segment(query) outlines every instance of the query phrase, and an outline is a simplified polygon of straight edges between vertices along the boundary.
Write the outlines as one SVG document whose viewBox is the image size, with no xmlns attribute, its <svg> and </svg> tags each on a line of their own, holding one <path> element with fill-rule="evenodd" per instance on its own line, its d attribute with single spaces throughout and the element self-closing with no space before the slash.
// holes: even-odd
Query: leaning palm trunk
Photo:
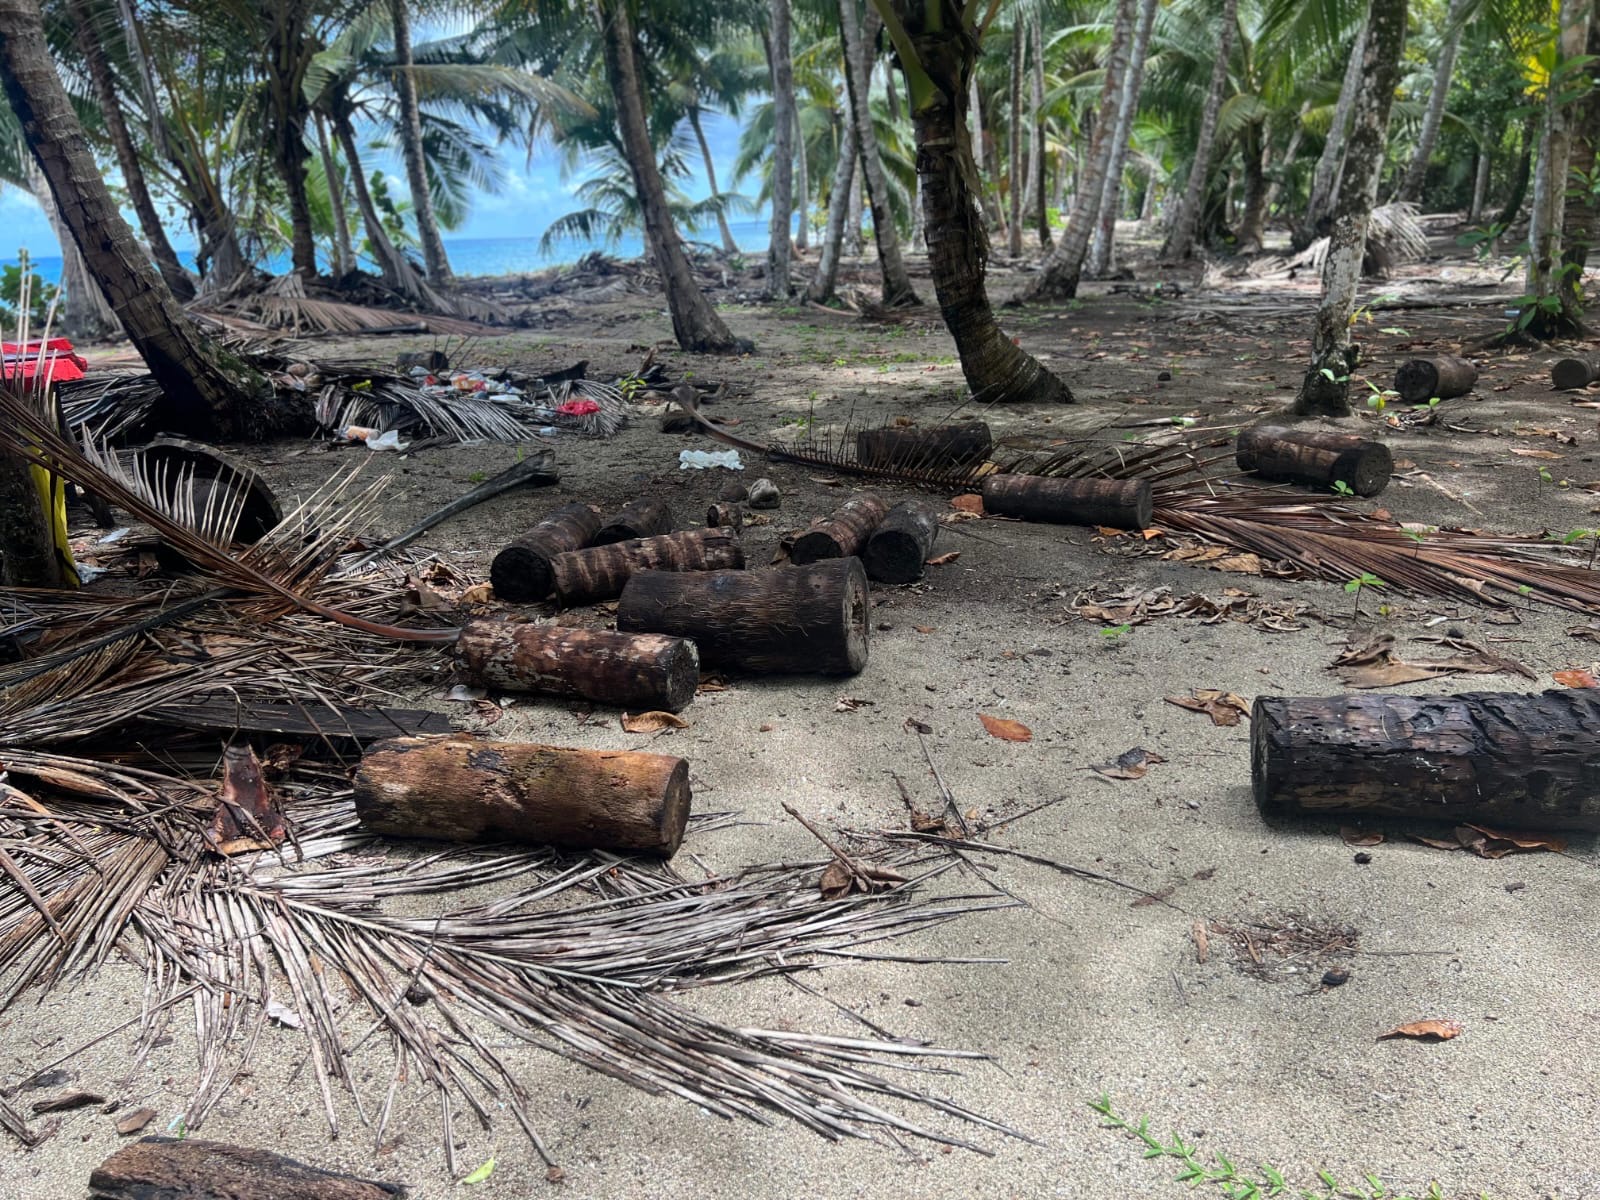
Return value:
<svg viewBox="0 0 1600 1200">
<path fill-rule="evenodd" d="M 1578 289 L 1562 287 L 1567 277 L 1575 272 L 1562 265 L 1562 242 L 1566 212 L 1567 179 L 1573 151 L 1573 106 L 1563 99 L 1560 69 L 1585 50 L 1591 8 L 1587 0 L 1560 0 L 1557 45 L 1557 71 L 1547 84 L 1544 124 L 1534 178 L 1534 194 L 1528 234 L 1529 253 L 1526 261 L 1524 291 L 1529 300 L 1518 317 L 1517 328 L 1544 339 L 1581 327 L 1581 308 L 1569 312 L 1567 301 L 1577 302 Z M 1593 163 L 1585 163 L 1586 174 Z"/>
<path fill-rule="evenodd" d="M 355 260 L 347 211 L 344 186 L 328 136 L 325 122 L 320 112 L 313 116 L 316 129 L 318 146 L 329 196 L 335 236 L 335 266 L 337 275 L 342 278 L 354 268 Z"/>
<path fill-rule="evenodd" d="M 1122 182 L 1132 131 L 1132 122 L 1137 111 L 1143 71 L 1159 0 L 1143 0 L 1119 106 L 1110 162 L 1103 183 L 1098 217 L 1089 254 L 1088 273 L 1093 277 L 1104 277 L 1113 268 L 1115 223 L 1121 207 Z"/>
<path fill-rule="evenodd" d="M 1237 26 L 1238 0 L 1224 0 L 1218 46 L 1189 174 L 1171 234 L 1163 251 L 1163 259 L 1180 260 L 1189 258 L 1193 253 L 1211 167 L 1217 126 L 1228 83 L 1228 63 Z"/>
<path fill-rule="evenodd" d="M 699 288 L 672 217 L 664 185 L 647 128 L 644 100 L 638 77 L 633 30 L 625 4 L 612 0 L 601 0 L 595 7 L 602 29 L 605 70 L 616 101 L 618 126 L 637 192 L 647 242 L 664 287 L 676 339 L 682 349 L 703 353 L 739 353 L 749 349 L 751 344 L 733 336 Z"/>
<path fill-rule="evenodd" d="M 713 156 L 703 130 L 701 111 L 698 104 L 692 104 L 688 111 L 688 118 L 700 150 L 711 195 L 715 197 L 720 195 Z M 737 245 L 734 239 L 723 206 L 717 205 L 715 211 L 723 252 L 731 256 L 737 252 Z"/>
<path fill-rule="evenodd" d="M 136 242 L 102 179 L 69 98 L 56 74 L 36 0 L 0 0 L 0 82 L 23 130 L 23 136 L 47 184 L 71 238 L 163 392 L 167 419 L 216 432 L 244 432 L 254 403 L 270 396 L 270 388 L 258 374 L 224 357 L 190 324 Z"/>
<path fill-rule="evenodd" d="M 1317 227 L 1326 213 L 1336 180 L 1340 174 L 1345 148 L 1346 133 L 1356 96 L 1361 84 L 1361 71 L 1369 35 L 1370 17 L 1362 23 L 1353 45 L 1329 129 L 1315 169 L 1304 221 L 1294 234 L 1292 240 L 1295 250 L 1302 249 L 1318 237 Z"/>
<path fill-rule="evenodd" d="M 431 290 L 415 267 L 394 244 L 383 224 L 367 184 L 351 120 L 347 112 L 339 111 L 332 118 L 335 135 L 345 156 L 352 188 L 371 252 L 386 286 L 416 303 L 438 310 L 445 307 L 441 299 Z"/>
<path fill-rule="evenodd" d="M 851 207 L 851 184 L 856 175 L 857 147 L 852 124 L 848 122 L 839 130 L 840 146 L 830 192 L 827 221 L 817 271 L 806 292 L 807 300 L 822 304 L 834 295 L 846 223 Z"/>
<path fill-rule="evenodd" d="M 1420 199 L 1429 163 L 1443 120 L 1454 64 L 1462 38 L 1467 11 L 1476 0 L 1451 0 L 1446 21 L 1446 40 L 1441 48 L 1435 69 L 1430 100 L 1414 151 L 1396 197 L 1398 201 L 1415 203 Z"/>
<path fill-rule="evenodd" d="M 152 199 L 139 156 L 126 122 L 108 59 L 99 35 L 95 17 L 84 0 L 68 0 L 67 9 L 73 24 L 77 44 L 85 60 L 98 104 L 131 203 L 138 218 L 141 231 L 162 277 L 176 298 L 185 301 L 194 297 L 194 282 L 177 258 Z"/>
<path fill-rule="evenodd" d="M 1072 210 L 1064 235 L 1046 257 L 1037 281 L 1024 293 L 1027 300 L 1066 300 L 1075 297 L 1101 199 L 1103 184 L 1112 154 L 1122 82 L 1129 60 L 1135 13 L 1135 0 L 1118 0 L 1093 137 L 1086 155 L 1080 158 Z"/>
<path fill-rule="evenodd" d="M 857 6 L 858 0 L 838 0 L 851 113 L 855 124 L 867 198 L 872 214 L 874 235 L 882 278 L 882 303 L 889 307 L 919 304 L 902 257 L 898 233 L 889 201 L 887 180 L 883 171 L 869 104 L 871 71 L 877 34 L 881 23 L 874 12 L 863 28 Z"/>
<path fill-rule="evenodd" d="M 66 337 L 85 342 L 103 340 L 121 334 L 121 327 L 116 315 L 63 222 L 49 186 L 35 163 L 26 163 L 30 190 L 52 230 L 61 249 L 62 264 L 60 282 L 63 310 L 58 320 L 60 330 Z"/>
<path fill-rule="evenodd" d="M 265 90 L 271 158 L 284 187 L 290 215 L 292 264 L 294 271 L 309 279 L 317 274 L 316 252 L 306 178 L 306 165 L 310 156 L 305 137 L 309 106 L 304 87 L 305 74 L 313 55 L 311 4 L 306 0 L 281 0 L 266 7 L 269 34 L 267 60 L 270 65 Z"/>
<path fill-rule="evenodd" d="M 1022 135 L 1024 120 L 1022 107 L 1023 95 L 1022 85 L 1026 67 L 1026 46 L 1023 22 L 1019 19 L 1014 22 L 1009 100 L 1009 164 L 1007 194 L 1008 204 L 1007 227 L 1007 250 L 1012 257 L 1020 257 L 1022 253 L 1023 194 L 1021 189 L 1023 140 Z"/>
<path fill-rule="evenodd" d="M 1350 332 L 1369 225 L 1384 160 L 1390 111 L 1399 77 L 1399 64 L 1406 32 L 1406 0 L 1373 0 L 1369 13 L 1364 57 L 1359 69 L 1362 84 L 1356 96 L 1347 158 L 1322 277 L 1324 296 L 1314 323 L 1312 360 L 1293 408 L 1298 415 L 1349 416 L 1349 379 L 1360 357 L 1351 339 Z"/>
<path fill-rule="evenodd" d="M 397 95 L 399 103 L 399 131 L 415 219 L 429 281 L 436 286 L 448 283 L 452 275 L 434 207 L 426 169 L 420 110 L 413 71 L 414 66 L 408 0 L 390 0 L 397 63 L 395 73 Z"/>
<path fill-rule="evenodd" d="M 963 109 L 969 92 L 968 83 L 978 48 L 966 27 L 959 5 L 945 1 L 963 19 L 935 25 L 928 20 L 928 9 L 915 0 L 873 0 L 882 7 L 893 4 L 894 34 L 911 95 L 930 269 L 942 316 L 955 342 L 973 399 L 980 403 L 1071 402 L 1070 389 L 1005 335 L 996 321 L 985 290 L 985 275 L 988 239 L 974 195 L 976 172 Z"/>
<path fill-rule="evenodd" d="M 769 0 L 769 36 L 774 132 L 772 162 L 767 294 L 774 299 L 787 301 L 790 293 L 791 235 L 793 199 L 793 139 L 795 119 L 795 102 L 791 53 L 789 0 Z"/>
</svg>

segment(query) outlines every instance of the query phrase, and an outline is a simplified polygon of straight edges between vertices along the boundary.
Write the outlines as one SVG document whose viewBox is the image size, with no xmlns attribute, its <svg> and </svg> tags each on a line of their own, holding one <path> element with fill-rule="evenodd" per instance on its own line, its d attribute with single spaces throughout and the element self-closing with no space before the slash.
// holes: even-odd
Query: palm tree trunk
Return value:
<svg viewBox="0 0 1600 1200">
<path fill-rule="evenodd" d="M 111 69 L 92 14 L 85 0 L 67 0 L 67 10 L 73 24 L 77 44 L 84 57 L 99 106 L 129 197 L 157 268 L 175 297 L 182 301 L 193 299 L 195 292 L 194 281 L 182 266 L 168 238 L 149 191 L 142 164 L 127 125 Z"/>
<path fill-rule="evenodd" d="M 60 282 L 62 305 L 58 322 L 61 333 L 74 341 L 87 342 L 101 341 L 122 334 L 120 323 L 63 222 L 48 183 L 35 163 L 30 160 L 25 163 L 30 191 L 39 205 L 59 244 L 62 258 Z"/>
<path fill-rule="evenodd" d="M 1023 197 L 1021 184 L 1023 172 L 1022 149 L 1022 131 L 1024 123 L 1022 82 L 1026 69 L 1026 59 L 1023 21 L 1014 18 L 1013 27 L 1009 105 L 1009 166 L 1007 182 L 1008 211 L 1007 216 L 1007 251 L 1014 258 L 1022 255 L 1022 239 Z"/>
<path fill-rule="evenodd" d="M 767 294 L 770 298 L 787 301 L 791 291 L 790 276 L 793 198 L 793 139 L 795 115 L 789 0 L 768 0 L 769 38 L 774 134 L 770 191 L 771 212 L 769 234 Z"/>
<path fill-rule="evenodd" d="M 453 277 L 434 208 L 426 167 L 421 116 L 413 71 L 414 65 L 408 0 L 390 0 L 396 59 L 395 81 L 399 108 L 399 134 L 416 223 L 428 279 L 434 285 L 447 284 Z"/>
<path fill-rule="evenodd" d="M 1435 68 L 1429 105 L 1418 137 L 1418 141 L 1396 197 L 1398 201 L 1413 202 L 1420 200 L 1429 162 L 1442 124 L 1455 61 L 1463 34 L 1467 9 L 1476 0 L 1451 0 L 1446 19 L 1446 39 L 1440 50 Z"/>
<path fill-rule="evenodd" d="M 1086 153 L 1080 158 L 1071 213 L 1065 233 L 1046 257 L 1036 282 L 1023 294 L 1026 300 L 1066 300 L 1075 297 L 1102 194 L 1102 187 L 1111 156 L 1123 78 L 1130 56 L 1136 0 L 1118 0 L 1093 135 Z"/>
<path fill-rule="evenodd" d="M 874 235 L 882 278 L 882 303 L 889 307 L 920 304 L 902 258 L 898 234 L 889 202 L 887 181 L 883 171 L 869 105 L 871 69 L 875 56 L 875 41 L 882 22 L 875 11 L 870 12 L 864 28 L 857 8 L 858 0 L 838 0 L 851 112 L 857 131 L 859 154 L 866 185 L 866 196 L 872 212 Z"/>
<path fill-rule="evenodd" d="M 828 215 L 817 270 L 807 290 L 807 298 L 816 303 L 824 303 L 834 295 L 846 221 L 851 207 L 851 185 L 856 175 L 857 151 L 853 125 L 847 121 L 840 131 L 840 147 L 829 195 Z"/>
<path fill-rule="evenodd" d="M 853 258 L 859 258 L 863 252 L 863 224 L 864 220 L 863 171 L 860 160 L 859 143 L 855 148 L 855 163 L 848 194 L 848 209 L 845 236 L 846 253 Z M 855 141 L 854 129 L 851 140 Z"/>
<path fill-rule="evenodd" d="M 993 188 L 989 185 L 995 178 L 996 172 L 992 157 L 992 142 L 985 119 L 985 112 L 976 72 L 973 72 L 969 82 L 969 127 L 978 174 L 981 210 L 985 217 L 987 228 L 1002 237 L 1008 237 L 1005 220 Z"/>
<path fill-rule="evenodd" d="M 269 15 L 268 66 L 266 85 L 267 112 L 271 158 L 284 186 L 291 219 L 291 249 L 293 270 L 309 279 L 317 274 L 315 243 L 306 184 L 306 164 L 310 156 L 306 143 L 305 127 L 309 109 L 303 86 L 305 73 L 312 57 L 311 12 L 308 0 L 281 0 L 263 10 Z"/>
<path fill-rule="evenodd" d="M 62 220 L 164 394 L 163 409 L 156 417 L 219 432 L 243 432 L 251 409 L 271 398 L 271 390 L 262 377 L 223 354 L 203 338 L 182 313 L 164 283 L 137 246 L 103 180 L 68 97 L 54 69 L 37 0 L 0 0 L 0 78 L 29 148 L 53 195 Z"/>
<path fill-rule="evenodd" d="M 596 0 L 596 13 L 601 26 L 606 75 L 616 101 L 618 125 L 636 189 L 647 243 L 664 286 L 676 340 L 684 350 L 701 353 L 735 354 L 750 351 L 751 343 L 734 337 L 698 286 L 673 219 L 648 130 L 645 105 L 637 70 L 634 35 L 625 4 L 614 0 Z"/>
<path fill-rule="evenodd" d="M 1261 251 L 1264 234 L 1267 190 L 1264 159 L 1267 140 L 1266 133 L 1261 123 L 1251 123 L 1242 132 L 1240 137 L 1244 179 L 1244 205 L 1243 212 L 1235 233 L 1235 252 L 1240 253 L 1255 253 Z"/>
<path fill-rule="evenodd" d="M 421 298 L 418 285 L 422 283 L 415 269 L 394 244 L 383 224 L 368 187 L 349 114 L 341 110 L 331 116 L 334 132 L 346 160 L 352 190 L 371 251 L 385 285 L 395 291 L 414 298 Z"/>
<path fill-rule="evenodd" d="M 1303 106 L 1295 119 L 1290 137 L 1282 157 L 1282 167 L 1277 176 L 1270 178 L 1262 206 L 1264 220 L 1271 213 L 1282 187 L 1284 175 L 1294 164 L 1299 146 L 1303 136 L 1304 126 L 1303 119 L 1308 104 Z"/>
<path fill-rule="evenodd" d="M 320 155 L 329 196 L 335 234 L 335 263 L 337 275 L 342 279 L 354 268 L 355 260 L 346 206 L 344 186 L 328 136 L 325 122 L 320 112 L 313 115 Z"/>
<path fill-rule="evenodd" d="M 1510 191 L 1504 207 L 1497 216 L 1495 223 L 1507 227 L 1517 222 L 1526 197 L 1531 174 L 1533 152 L 1539 141 L 1539 120 L 1537 116 L 1530 116 L 1524 127 L 1522 139 L 1522 149 Z"/>
<path fill-rule="evenodd" d="M 803 251 L 809 248 L 809 229 L 810 187 L 808 153 L 798 103 L 795 108 L 794 136 L 795 146 L 795 205 L 798 217 L 794 242 L 796 249 Z"/>
<path fill-rule="evenodd" d="M 970 93 L 965 83 L 975 63 L 976 46 L 960 20 L 926 28 L 928 8 L 915 0 L 892 0 L 895 12 L 915 47 L 915 56 L 902 46 L 901 63 L 915 57 L 923 64 L 908 67 L 930 267 L 941 313 L 958 349 L 965 377 L 976 403 L 1070 402 L 1073 398 L 1067 386 L 1005 335 L 996 321 L 984 287 L 988 237 L 968 181 L 977 178 L 963 108 Z"/>
<path fill-rule="evenodd" d="M 1360 358 L 1351 338 L 1351 327 L 1369 223 L 1383 166 L 1390 111 L 1399 78 L 1399 65 L 1406 33 L 1406 0 L 1372 0 L 1359 76 L 1362 81 L 1353 105 L 1353 119 L 1342 183 L 1322 277 L 1324 295 L 1314 322 L 1312 359 L 1293 409 L 1299 415 L 1349 416 L 1349 378 Z"/>
<path fill-rule="evenodd" d="M 1030 184 L 1034 214 L 1041 250 L 1048 251 L 1052 243 L 1046 196 L 1046 131 L 1044 113 L 1044 55 L 1045 49 L 1040 18 L 1036 10 L 1031 20 L 1031 35 L 1034 47 L 1031 74 L 1031 141 Z"/>
<path fill-rule="evenodd" d="M 1143 0 L 1118 110 L 1111 158 L 1103 183 L 1098 217 L 1088 258 L 1088 272 L 1091 277 L 1104 277 L 1113 268 L 1115 223 L 1120 212 L 1122 182 L 1132 131 L 1132 122 L 1137 112 L 1144 68 L 1158 0 Z"/>
<path fill-rule="evenodd" d="M 1218 118 L 1227 90 L 1229 60 L 1237 27 L 1238 0 L 1223 0 L 1219 40 L 1189 176 L 1172 231 L 1163 250 L 1163 259 L 1184 260 L 1192 255 L 1199 227 L 1212 160 Z"/>
<path fill-rule="evenodd" d="M 0 451 L 0 584 L 6 587 L 57 588 L 62 585 L 62 575 L 50 525 L 46 520 L 38 490 L 27 460 Z"/>
<path fill-rule="evenodd" d="M 1492 156 L 1486 146 L 1480 143 L 1477 152 L 1473 190 L 1467 218 L 1468 224 L 1476 224 L 1481 221 L 1492 167 Z"/>
<path fill-rule="evenodd" d="M 688 118 L 700 149 L 711 195 L 715 197 L 721 194 L 716 175 L 714 160 L 702 126 L 700 106 L 696 103 L 689 106 Z M 738 250 L 724 211 L 719 207 L 715 213 L 724 254 L 731 256 Z"/>
<path fill-rule="evenodd" d="M 1361 71 L 1369 35 L 1370 17 L 1363 21 L 1353 45 L 1329 129 L 1315 169 L 1304 221 L 1294 234 L 1292 241 L 1295 250 L 1303 249 L 1318 237 L 1318 226 L 1326 213 L 1331 199 L 1335 194 L 1335 182 L 1339 178 L 1345 149 L 1345 138 L 1356 96 L 1361 86 Z"/>
<path fill-rule="evenodd" d="M 1560 285 L 1564 275 L 1556 270 L 1561 263 L 1569 169 L 1573 147 L 1573 116 L 1571 104 L 1563 100 L 1560 86 L 1547 86 L 1544 126 L 1534 178 L 1534 195 L 1528 235 L 1529 253 L 1526 260 L 1524 292 L 1535 299 L 1520 315 L 1516 326 L 1543 340 L 1581 326 L 1581 307 L 1576 313 L 1567 311 L 1568 290 Z M 1585 52 L 1591 8 L 1588 0 L 1560 0 L 1557 64 L 1564 64 Z M 1537 302 L 1553 296 L 1561 297 L 1562 307 L 1554 313 Z M 1570 295 L 1576 301 L 1577 289 L 1573 288 Z"/>
</svg>

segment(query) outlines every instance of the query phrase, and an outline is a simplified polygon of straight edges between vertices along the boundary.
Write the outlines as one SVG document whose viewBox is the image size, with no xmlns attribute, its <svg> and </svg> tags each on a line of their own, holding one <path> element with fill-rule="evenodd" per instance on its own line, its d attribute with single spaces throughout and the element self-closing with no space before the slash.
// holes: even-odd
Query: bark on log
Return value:
<svg viewBox="0 0 1600 1200">
<path fill-rule="evenodd" d="M 1478 378 L 1478 370 L 1472 362 L 1459 356 L 1444 354 L 1411 359 L 1401 365 L 1395 374 L 1395 389 L 1406 403 L 1425 403 L 1432 398 L 1447 399 L 1470 393 Z"/>
<path fill-rule="evenodd" d="M 600 529 L 600 516 L 586 504 L 573 503 L 556 510 L 527 533 L 509 544 L 497 554 L 491 565 L 491 583 L 496 597 L 513 602 L 535 602 L 545 599 L 552 591 L 553 579 L 550 563 L 559 554 L 580 549 L 588 545 Z"/>
<path fill-rule="evenodd" d="M 672 531 L 673 519 L 669 507 L 659 500 L 640 498 L 629 502 L 617 513 L 603 521 L 590 545 L 598 546 L 661 535 Z"/>
<path fill-rule="evenodd" d="M 1252 711 L 1252 773 L 1256 800 L 1262 811 L 1287 810 L 1313 813 L 1388 814 L 1459 822 L 1477 821 L 1508 829 L 1553 829 L 1600 830 L 1600 692 L 1566 689 L 1534 694 L 1484 692 L 1437 696 L 1356 695 L 1315 698 L 1257 697 Z"/>
<path fill-rule="evenodd" d="M 1025 520 L 1082 525 L 1100 525 L 1122 529 L 1141 529 L 1149 527 L 1154 510 L 1150 485 L 1145 481 L 1102 479 L 1064 479 L 1018 474 L 990 475 L 983 483 L 984 510 L 990 514 L 1019 517 Z"/>
<path fill-rule="evenodd" d="M 443 738 L 402 738 L 375 745 L 363 758 L 355 776 L 354 799 L 359 818 L 368 829 L 384 835 L 459 841 L 517 841 L 577 849 L 601 849 L 671 856 L 680 846 L 690 809 L 691 793 L 686 760 L 674 756 L 623 751 L 596 751 L 452 736 Z"/>
<path fill-rule="evenodd" d="M 867 664 L 869 643 L 869 594 L 866 573 L 858 558 L 838 558 L 809 564 L 746 572 L 716 572 L 686 575 L 644 571 L 630 579 L 618 606 L 617 623 L 619 630 L 660 632 L 693 639 L 705 663 L 757 672 L 785 673 L 856 674 Z"/>
<path fill-rule="evenodd" d="M 563 608 L 618 597 L 633 573 L 649 570 L 689 572 L 744 568 L 744 550 L 735 530 L 718 528 L 685 531 L 558 554 L 550 563 L 555 593 Z"/>
<path fill-rule="evenodd" d="M 1241 430 L 1236 443 L 1236 462 L 1241 470 L 1255 473 L 1269 480 L 1285 481 L 1326 489 L 1341 481 L 1361 497 L 1377 496 L 1388 486 L 1393 468 L 1393 458 L 1386 445 L 1351 434 L 1296 429 L 1265 424 Z"/>
<path fill-rule="evenodd" d="M 693 700 L 699 680 L 698 655 L 693 642 L 655 634 L 634 634 L 478 619 L 464 626 L 454 648 L 457 666 L 472 683 L 492 689 L 574 696 L 623 708 L 681 710 Z"/>
<path fill-rule="evenodd" d="M 1552 387 L 1561 390 L 1572 390 L 1585 388 L 1590 384 L 1600 379 L 1600 357 L 1582 359 L 1578 358 L 1568 358 L 1557 361 L 1551 368 Z"/>
<path fill-rule="evenodd" d="M 971 463 L 985 458 L 994 444 L 989 425 L 980 420 L 924 429 L 891 427 L 859 431 L 857 435 L 857 461 L 864 465 L 887 465 L 927 467 L 931 468 Z"/>
<path fill-rule="evenodd" d="M 870 580 L 894 584 L 912 583 L 924 576 L 926 561 L 939 530 L 938 513 L 927 501 L 911 500 L 896 505 L 869 539 L 863 559 Z"/>
<path fill-rule="evenodd" d="M 707 528 L 725 528 L 737 531 L 743 527 L 744 515 L 741 504 L 728 502 L 715 502 L 708 507 L 706 517 Z"/>
<path fill-rule="evenodd" d="M 889 505 L 876 493 L 857 493 L 827 517 L 816 521 L 796 539 L 790 553 L 791 563 L 805 565 L 824 559 L 853 557 L 861 554 L 871 534 L 887 515 Z"/>
<path fill-rule="evenodd" d="M 391 1200 L 408 1195 L 404 1185 L 368 1180 L 312 1167 L 276 1153 L 199 1139 L 151 1136 L 119 1149 L 91 1173 L 89 1181 L 90 1200 L 235 1200 Z"/>
</svg>

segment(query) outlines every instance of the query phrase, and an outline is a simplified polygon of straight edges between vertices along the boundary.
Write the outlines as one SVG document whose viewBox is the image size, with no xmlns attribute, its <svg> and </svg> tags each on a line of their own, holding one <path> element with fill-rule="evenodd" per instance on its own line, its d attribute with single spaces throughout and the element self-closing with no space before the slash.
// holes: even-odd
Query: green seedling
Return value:
<svg viewBox="0 0 1600 1200">
<path fill-rule="evenodd" d="M 1355 493 L 1348 483 L 1342 480 L 1335 480 L 1332 485 L 1332 489 L 1335 494 L 1346 498 L 1355 496 Z"/>
<path fill-rule="evenodd" d="M 482 484 L 487 478 L 486 473 L 480 470 L 470 473 L 467 477 L 468 482 L 474 484 Z"/>
<path fill-rule="evenodd" d="M 1539 481 L 1538 491 L 1542 496 L 1542 487 L 1546 484 L 1554 484 L 1554 479 L 1548 468 L 1541 466 L 1537 470 Z"/>
<path fill-rule="evenodd" d="M 1108 644 L 1119 644 L 1121 637 L 1131 631 L 1132 625 L 1124 623 L 1118 625 L 1101 628 L 1100 635 L 1107 640 Z"/>
<path fill-rule="evenodd" d="M 1573 528 L 1562 540 L 1562 544 L 1566 546 L 1576 545 L 1584 540 L 1589 540 L 1591 544 L 1591 552 L 1588 567 L 1592 570 L 1595 566 L 1597 553 L 1600 553 L 1600 529 L 1593 529 Z"/>
<path fill-rule="evenodd" d="M 1387 586 L 1387 582 L 1369 572 L 1364 572 L 1344 584 L 1344 590 L 1355 595 L 1355 607 L 1352 620 L 1358 619 L 1360 609 L 1361 593 L 1364 588 L 1381 588 Z"/>
</svg>

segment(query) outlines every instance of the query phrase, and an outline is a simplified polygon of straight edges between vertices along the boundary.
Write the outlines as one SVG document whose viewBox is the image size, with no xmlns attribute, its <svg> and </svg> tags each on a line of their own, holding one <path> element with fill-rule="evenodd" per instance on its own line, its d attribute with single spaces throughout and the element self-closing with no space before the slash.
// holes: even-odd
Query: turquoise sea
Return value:
<svg viewBox="0 0 1600 1200">
<path fill-rule="evenodd" d="M 566 238 L 552 247 L 550 254 L 541 253 L 539 236 L 488 238 L 444 238 L 445 246 L 456 275 L 483 276 L 534 272 L 576 261 L 594 249 L 622 258 L 640 257 L 644 252 L 641 236 L 633 234 L 612 245 Z M 768 243 L 768 227 L 765 219 L 749 219 L 730 222 L 731 231 L 741 251 L 764 252 Z M 46 282 L 58 282 L 62 263 L 58 254 L 29 254 L 34 269 Z M 691 240 L 721 244 L 714 228 L 685 233 Z M 262 265 L 275 272 L 288 269 L 287 254 L 270 259 Z M 188 265 L 193 266 L 193 251 L 180 249 L 179 256 Z M 15 255 L 0 260 L 0 264 L 16 264 Z"/>
</svg>

